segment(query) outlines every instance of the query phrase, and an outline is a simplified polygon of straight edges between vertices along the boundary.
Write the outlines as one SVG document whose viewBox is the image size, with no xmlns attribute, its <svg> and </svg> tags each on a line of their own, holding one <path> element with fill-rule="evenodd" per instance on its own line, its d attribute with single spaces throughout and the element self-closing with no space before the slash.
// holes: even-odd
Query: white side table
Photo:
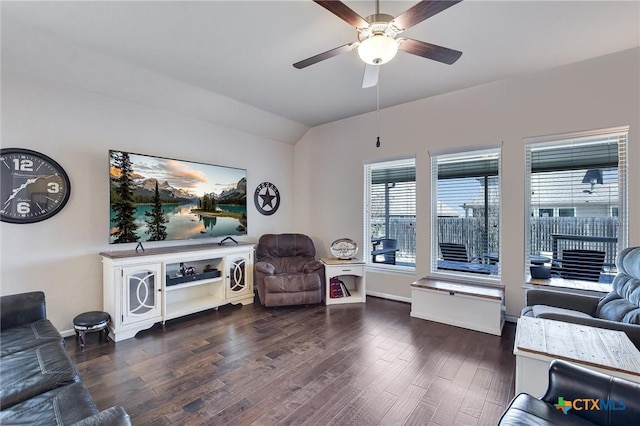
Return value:
<svg viewBox="0 0 640 426">
<path fill-rule="evenodd" d="M 366 293 L 365 264 L 363 260 L 357 259 L 344 260 L 335 258 L 320 258 L 324 265 L 325 271 L 324 300 L 326 305 L 352 303 L 366 303 Z M 338 298 L 330 298 L 330 279 L 333 277 L 339 277 L 341 281 L 345 284 L 351 295 Z"/>
</svg>

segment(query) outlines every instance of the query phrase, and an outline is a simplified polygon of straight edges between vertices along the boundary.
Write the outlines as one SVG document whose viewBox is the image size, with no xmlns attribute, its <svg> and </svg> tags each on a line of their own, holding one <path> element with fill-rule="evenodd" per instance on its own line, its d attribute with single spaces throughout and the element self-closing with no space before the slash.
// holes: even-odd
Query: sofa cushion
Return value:
<svg viewBox="0 0 640 426">
<path fill-rule="evenodd" d="M 74 383 L 56 388 L 38 395 L 0 411 L 0 424 L 23 425 L 48 424 L 69 425 L 98 413 L 97 408 L 85 386 L 81 383 Z"/>
<path fill-rule="evenodd" d="M 58 387 L 80 381 L 76 368 L 67 354 L 64 346 L 59 343 L 51 342 L 2 357 L 0 364 L 0 408 L 4 409 L 42 393 Z"/>
<path fill-rule="evenodd" d="M 41 291 L 30 292 L 10 295 L 5 295 L 0 297 L 0 327 L 2 330 L 29 323 L 46 318 L 46 313 L 45 294 Z"/>
<path fill-rule="evenodd" d="M 268 276 L 264 278 L 266 293 L 279 293 L 307 291 L 320 290 L 322 285 L 318 273 L 312 273 L 310 274 L 283 274 L 272 276 Z"/>
<path fill-rule="evenodd" d="M 586 318 L 594 318 L 589 315 L 585 313 L 580 311 L 561 308 L 551 306 L 543 305 L 534 305 L 532 308 L 533 317 L 544 318 L 546 314 L 556 314 L 569 315 L 577 317 Z"/>
<path fill-rule="evenodd" d="M 31 323 L 25 324 L 7 329 L 3 329 L 0 333 L 0 340 L 2 343 L 0 347 L 0 353 L 1 357 L 50 342 L 57 342 L 64 345 L 64 340 L 58 331 L 49 320 L 42 319 Z"/>
</svg>

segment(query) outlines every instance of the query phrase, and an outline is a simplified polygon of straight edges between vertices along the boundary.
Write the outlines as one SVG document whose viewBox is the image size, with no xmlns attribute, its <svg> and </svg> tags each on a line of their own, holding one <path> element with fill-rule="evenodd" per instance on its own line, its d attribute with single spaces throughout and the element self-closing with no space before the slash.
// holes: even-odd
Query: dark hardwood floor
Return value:
<svg viewBox="0 0 640 426">
<path fill-rule="evenodd" d="M 72 337 L 67 339 L 67 348 L 99 408 L 122 404 L 130 414 L 133 424 L 233 425 L 494 425 L 513 395 L 515 358 L 512 353 L 515 325 L 507 322 L 501 337 L 411 318 L 409 304 L 369 297 L 366 304 L 322 305 L 266 309 L 257 304 L 238 307 L 228 306 L 168 322 L 164 330 L 159 324 L 133 338 L 116 343 L 99 342 L 99 333 L 88 334 L 84 353 Z"/>
</svg>

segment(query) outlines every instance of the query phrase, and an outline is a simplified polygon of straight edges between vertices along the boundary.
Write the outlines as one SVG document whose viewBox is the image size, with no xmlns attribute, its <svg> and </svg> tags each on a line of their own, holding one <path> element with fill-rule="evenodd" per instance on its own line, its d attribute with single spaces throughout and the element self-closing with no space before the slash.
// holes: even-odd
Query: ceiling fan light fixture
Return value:
<svg viewBox="0 0 640 426">
<path fill-rule="evenodd" d="M 358 53 L 360 57 L 365 63 L 373 65 L 381 65 L 386 63 L 393 59 L 397 53 L 398 49 L 398 42 L 393 38 L 380 34 L 376 34 L 360 42 L 358 49 Z"/>
</svg>

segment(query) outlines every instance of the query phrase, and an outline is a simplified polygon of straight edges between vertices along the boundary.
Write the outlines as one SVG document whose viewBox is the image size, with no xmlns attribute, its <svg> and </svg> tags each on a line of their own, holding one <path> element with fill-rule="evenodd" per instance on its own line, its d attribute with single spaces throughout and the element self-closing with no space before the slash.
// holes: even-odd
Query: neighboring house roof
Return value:
<svg viewBox="0 0 640 426">
<path fill-rule="evenodd" d="M 582 205 L 618 205 L 618 181 L 614 172 L 605 173 L 604 184 L 595 184 L 592 192 L 590 183 L 581 183 L 586 170 L 551 172 L 540 173 L 538 179 L 534 178 L 531 183 L 531 203 L 540 207 L 578 207 Z M 467 208 L 484 208 L 484 198 L 482 193 L 466 204 Z M 491 186 L 489 190 L 489 200 L 495 200 L 498 195 L 497 187 Z M 502 191 L 507 191 L 504 185 Z"/>
<path fill-rule="evenodd" d="M 440 217 L 459 217 L 463 215 L 457 210 L 445 203 L 441 201 L 437 201 L 437 216 Z"/>
<path fill-rule="evenodd" d="M 575 170 L 577 171 L 539 173 L 539 178 L 532 179 L 531 186 L 531 198 L 532 204 L 543 206 L 571 206 L 578 207 L 585 204 L 594 205 L 617 205 L 618 201 L 618 191 L 617 174 L 610 173 L 605 173 L 604 184 L 594 184 L 591 191 L 592 186 L 588 183 L 582 183 L 586 170 Z"/>
</svg>

